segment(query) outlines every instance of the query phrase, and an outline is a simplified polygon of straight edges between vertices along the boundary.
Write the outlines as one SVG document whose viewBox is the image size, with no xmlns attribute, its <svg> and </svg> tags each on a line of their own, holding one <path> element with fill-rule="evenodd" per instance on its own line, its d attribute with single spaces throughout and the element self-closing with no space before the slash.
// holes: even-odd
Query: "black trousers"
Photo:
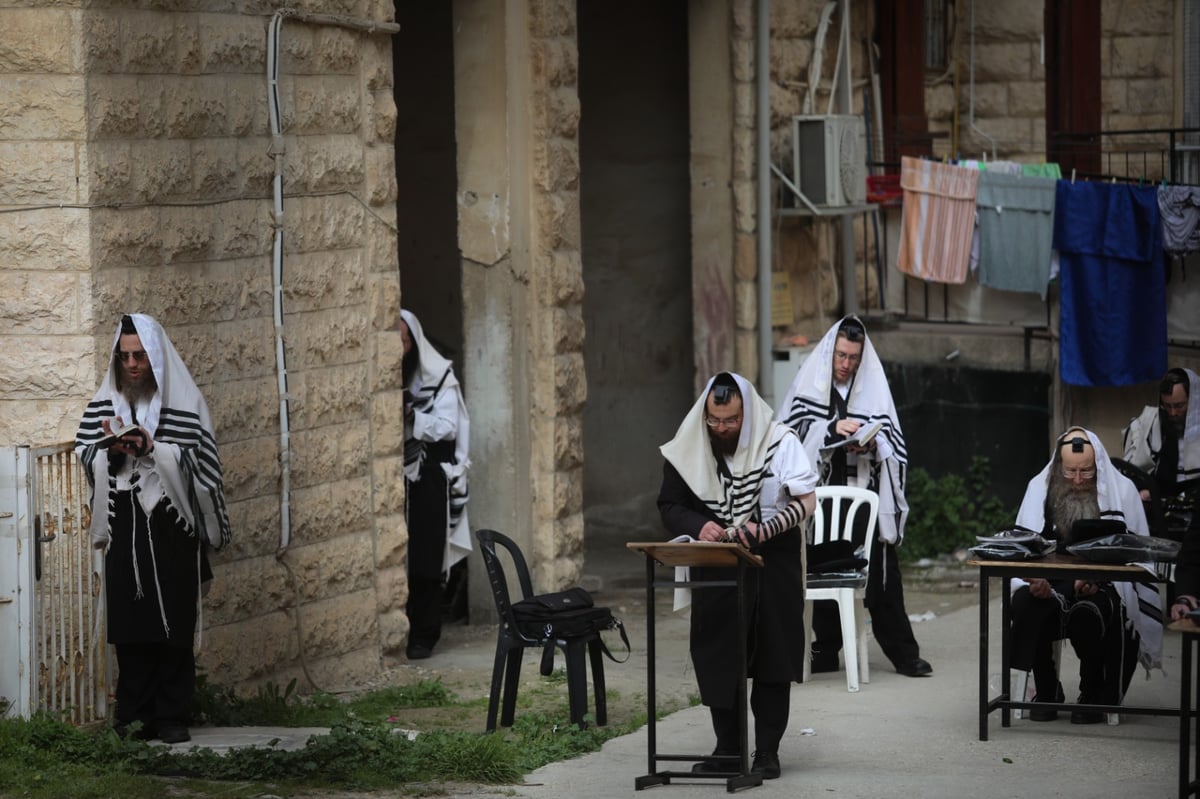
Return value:
<svg viewBox="0 0 1200 799">
<path fill-rule="evenodd" d="M 901 573 L 895 546 L 880 541 L 877 537 L 873 540 L 865 602 L 866 608 L 871 618 L 873 635 L 888 658 L 896 668 L 918 659 L 920 652 L 905 605 Z M 837 604 L 831 600 L 814 602 L 813 621 L 814 638 L 812 648 L 814 660 L 823 657 L 835 657 L 843 645 Z M 813 569 L 811 561 L 808 568 Z"/>
<path fill-rule="evenodd" d="M 1012 623 L 1010 637 L 1010 664 L 1013 669 L 1032 670 L 1038 697 L 1050 699 L 1056 694 L 1059 677 L 1053 659 L 1053 642 L 1068 637 L 1080 662 L 1079 687 L 1081 701 L 1114 704 L 1121 701 L 1137 665 L 1137 643 L 1123 627 L 1123 610 L 1119 596 L 1113 586 L 1106 584 L 1094 595 L 1080 599 L 1074 597 L 1072 585 L 1055 584 L 1063 598 L 1040 599 L 1033 596 L 1026 585 L 1019 588 L 1012 595 Z"/>
<path fill-rule="evenodd" d="M 750 695 L 750 704 L 754 719 L 754 752 L 778 752 L 779 745 L 787 726 L 790 708 L 790 683 L 775 683 L 754 679 Z M 738 727 L 738 714 L 745 712 L 740 706 L 732 708 L 709 707 L 717 740 L 717 752 L 721 754 L 737 754 L 739 750 Z"/>
<path fill-rule="evenodd" d="M 191 707 L 195 682 L 195 658 L 191 646 L 181 647 L 162 642 L 115 644 L 119 673 L 116 692 L 116 718 L 119 723 L 128 724 L 139 720 L 147 730 L 159 730 L 166 725 L 176 724 L 187 726 L 191 720 Z"/>
<path fill-rule="evenodd" d="M 447 480 L 439 462 L 430 459 L 424 463 L 418 480 L 407 484 L 407 514 L 409 535 L 408 562 L 409 597 L 405 607 L 410 624 L 409 643 L 432 647 L 440 640 L 444 586 L 442 569 L 448 519 Z"/>
</svg>

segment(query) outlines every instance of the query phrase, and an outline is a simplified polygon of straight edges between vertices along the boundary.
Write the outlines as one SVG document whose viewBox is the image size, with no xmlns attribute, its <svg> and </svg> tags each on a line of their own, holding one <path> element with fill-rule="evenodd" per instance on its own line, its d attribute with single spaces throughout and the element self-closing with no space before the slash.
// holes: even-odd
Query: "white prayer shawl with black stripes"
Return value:
<svg viewBox="0 0 1200 799">
<path fill-rule="evenodd" d="M 1094 449 L 1096 462 L 1096 489 L 1101 518 L 1122 521 L 1130 533 L 1149 536 L 1149 528 L 1138 490 L 1133 482 L 1120 473 L 1113 465 L 1103 445 L 1093 431 L 1083 430 Z M 1148 669 L 1161 667 L 1162 631 L 1163 614 L 1157 585 L 1116 581 L 1115 586 L 1125 609 L 1125 622 L 1140 638 L 1139 660 Z M 1061 460 L 1052 455 L 1050 462 L 1029 482 L 1016 519 L 1017 528 L 1041 534 L 1045 526 L 1045 507 L 1051 468 L 1060 468 Z M 1139 563 L 1140 567 L 1153 574 L 1153 564 Z M 1055 446 L 1056 453 L 1064 437 L 1060 437 Z M 1014 581 L 1015 586 L 1025 582 Z"/>
<path fill-rule="evenodd" d="M 1135 466 L 1151 473 L 1157 473 L 1162 445 L 1161 414 L 1158 406 L 1147 406 L 1140 415 L 1132 420 L 1125 432 L 1125 459 Z M 1178 460 L 1176 474 L 1169 476 L 1177 482 L 1200 480 L 1200 377 L 1193 370 L 1184 368 L 1189 382 L 1188 401 L 1183 435 L 1178 441 Z"/>
<path fill-rule="evenodd" d="M 728 474 L 720 473 L 713 456 L 708 429 L 705 419 L 707 398 L 715 378 L 710 379 L 703 392 L 683 420 L 674 438 L 660 447 L 661 454 L 676 470 L 692 492 L 726 528 L 739 526 L 750 520 L 758 506 L 768 468 L 783 438 L 792 434 L 786 427 L 771 420 L 771 409 L 746 379 L 739 375 L 730 373 L 739 387 L 743 402 L 743 420 L 736 453 L 725 458 Z"/>
<path fill-rule="evenodd" d="M 875 438 L 876 451 L 858 455 L 860 463 L 866 459 L 871 467 L 879 470 L 877 492 L 879 496 L 878 537 L 885 542 L 895 544 L 902 542 L 908 511 L 905 495 L 908 461 L 906 444 L 882 364 L 868 336 L 864 336 L 861 360 L 846 399 L 847 417 L 865 425 L 880 421 L 882 427 Z M 829 474 L 829 462 L 822 464 L 820 449 L 825 444 L 829 422 L 837 416 L 833 393 L 833 360 L 838 331 L 842 323 L 848 319 L 862 322 L 852 314 L 834 324 L 824 335 L 814 350 L 803 362 L 784 397 L 778 404 L 775 419 L 785 424 L 799 436 L 812 463 L 819 466 L 824 480 Z"/>
<path fill-rule="evenodd" d="M 186 529 L 217 550 L 232 540 L 224 496 L 222 474 L 211 417 L 201 392 L 161 326 L 150 316 L 135 313 L 131 316 L 158 387 L 137 422 L 154 438 L 153 467 L 171 509 L 180 517 Z M 128 401 L 117 387 L 117 365 L 110 356 L 108 371 L 84 414 L 76 436 L 76 449 L 93 484 L 91 536 L 94 543 L 102 546 L 108 542 L 115 478 L 109 471 L 108 450 L 93 446 L 105 434 L 101 422 L 118 416 L 127 424 L 135 417 Z M 116 351 L 121 335 L 119 324 L 113 340 L 112 351 Z"/>
<path fill-rule="evenodd" d="M 419 363 L 410 385 L 405 387 L 412 395 L 414 420 L 405 422 L 404 475 L 411 482 L 418 480 L 425 462 L 426 441 L 455 437 L 454 462 L 440 464 L 447 479 L 448 526 L 442 569 L 446 572 L 470 553 L 472 546 L 467 510 L 469 495 L 469 420 L 460 385 L 453 372 L 451 362 L 440 354 L 426 338 L 419 320 L 409 311 L 401 309 L 401 315 L 408 328 L 419 357 Z M 447 422 L 444 429 L 438 429 L 440 419 Z"/>
</svg>

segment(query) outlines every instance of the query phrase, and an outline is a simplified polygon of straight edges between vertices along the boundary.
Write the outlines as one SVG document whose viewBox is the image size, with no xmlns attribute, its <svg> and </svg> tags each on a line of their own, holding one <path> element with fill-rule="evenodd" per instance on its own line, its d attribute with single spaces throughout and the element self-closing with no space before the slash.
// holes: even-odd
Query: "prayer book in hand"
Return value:
<svg viewBox="0 0 1200 799">
<path fill-rule="evenodd" d="M 118 442 L 118 440 L 124 436 L 139 430 L 139 425 L 135 423 L 131 423 L 117 428 L 113 428 L 111 433 L 94 443 L 96 447 L 104 449 L 109 448 Z"/>
<path fill-rule="evenodd" d="M 820 454 L 824 456 L 839 448 L 851 445 L 855 445 L 866 448 L 883 426 L 882 422 L 877 421 L 872 423 L 861 425 L 853 435 L 846 436 L 843 440 L 820 447 Z"/>
</svg>

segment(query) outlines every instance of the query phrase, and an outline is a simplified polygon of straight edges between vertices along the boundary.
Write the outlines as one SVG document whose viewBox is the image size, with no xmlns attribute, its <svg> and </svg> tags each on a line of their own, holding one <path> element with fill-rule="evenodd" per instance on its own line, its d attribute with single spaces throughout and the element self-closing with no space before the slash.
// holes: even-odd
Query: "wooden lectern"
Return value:
<svg viewBox="0 0 1200 799">
<path fill-rule="evenodd" d="M 635 790 L 670 783 L 672 777 L 695 779 L 725 779 L 728 792 L 762 784 L 762 775 L 751 773 L 748 743 L 746 673 L 747 653 L 744 580 L 747 567 L 762 567 L 762 559 L 736 543 L 691 542 L 687 543 L 631 542 L 626 545 L 631 550 L 642 553 L 646 558 L 647 657 L 647 725 L 648 773 L 635 779 Z M 698 589 L 736 586 L 739 659 L 738 688 L 742 712 L 739 716 L 739 752 L 737 768 L 724 772 L 663 771 L 658 769 L 658 761 L 695 762 L 710 759 L 712 754 L 658 754 L 656 738 L 656 721 L 655 588 L 683 588 Z M 672 575 L 672 579 L 655 579 L 655 564 L 670 567 L 732 568 L 736 570 L 736 579 L 676 581 Z"/>
</svg>

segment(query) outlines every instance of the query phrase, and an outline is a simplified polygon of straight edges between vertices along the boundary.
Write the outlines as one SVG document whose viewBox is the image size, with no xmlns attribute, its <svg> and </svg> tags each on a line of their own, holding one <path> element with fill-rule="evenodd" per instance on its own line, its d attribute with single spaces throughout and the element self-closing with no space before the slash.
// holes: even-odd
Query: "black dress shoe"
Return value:
<svg viewBox="0 0 1200 799">
<path fill-rule="evenodd" d="M 932 675 L 932 668 L 930 664 L 923 659 L 918 657 L 908 662 L 896 666 L 896 671 L 902 675 L 912 677 L 924 677 Z"/>
<path fill-rule="evenodd" d="M 763 779 L 776 779 L 780 777 L 781 773 L 781 767 L 779 758 L 777 752 L 755 752 L 751 769 L 752 773 L 761 774 Z"/>
<path fill-rule="evenodd" d="M 159 733 L 158 738 L 164 743 L 172 744 L 186 742 L 191 740 L 189 732 L 186 726 L 177 724 L 175 725 L 164 725 Z"/>
<path fill-rule="evenodd" d="M 432 656 L 432 647 L 422 644 L 416 643 L 412 643 L 407 646 L 406 651 L 407 659 L 412 660 L 426 659 Z"/>
<path fill-rule="evenodd" d="M 1055 709 L 1034 708 L 1028 711 L 1029 720 L 1037 722 L 1047 722 L 1056 720 L 1058 717 L 1058 713 Z M 1065 701 L 1065 696 L 1060 682 L 1056 687 L 1055 698 L 1051 699 L 1047 698 L 1042 698 L 1040 694 L 1035 696 L 1032 701 L 1035 702 L 1052 702 L 1061 703 Z"/>
<path fill-rule="evenodd" d="M 732 760 L 716 760 L 717 757 L 735 758 L 737 753 L 715 749 L 711 757 L 694 764 L 691 771 L 698 774 L 729 773 L 737 773 L 741 768 Z"/>
<path fill-rule="evenodd" d="M 1075 710 L 1071 712 L 1070 722 L 1073 724 L 1098 724 L 1105 722 L 1105 713 L 1101 711 Z M 1102 700 L 1093 696 L 1088 696 L 1081 694 L 1077 701 L 1080 704 L 1101 704 Z"/>
</svg>

